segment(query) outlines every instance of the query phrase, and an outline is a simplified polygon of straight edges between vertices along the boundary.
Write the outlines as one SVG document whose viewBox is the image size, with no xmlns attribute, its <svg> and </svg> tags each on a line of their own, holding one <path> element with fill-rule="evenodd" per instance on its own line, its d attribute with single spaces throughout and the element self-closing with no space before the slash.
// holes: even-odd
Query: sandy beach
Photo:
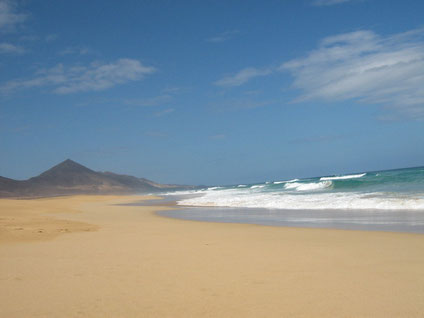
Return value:
<svg viewBox="0 0 424 318">
<path fill-rule="evenodd" d="M 149 198 L 137 196 L 76 196 L 29 200 L 0 199 L 0 317 L 267 317 L 424 317 L 424 236 L 419 234 L 291 228 L 238 224 L 211 223 L 179 220 L 158 216 L 154 212 L 158 207 L 117 205 Z"/>
</svg>

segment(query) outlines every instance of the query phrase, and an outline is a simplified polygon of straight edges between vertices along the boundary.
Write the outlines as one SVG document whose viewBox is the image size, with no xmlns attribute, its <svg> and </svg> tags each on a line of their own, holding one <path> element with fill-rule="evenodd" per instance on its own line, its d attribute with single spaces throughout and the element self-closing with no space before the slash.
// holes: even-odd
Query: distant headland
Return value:
<svg viewBox="0 0 424 318">
<path fill-rule="evenodd" d="M 31 197 L 52 196 L 82 194 L 135 194 L 157 192 L 166 190 L 193 189 L 198 187 L 193 186 L 166 184 L 160 184 L 144 178 L 138 178 L 133 176 L 118 174 L 110 172 L 100 172 L 94 171 L 72 160 L 68 159 L 55 166 L 35 177 L 25 180 L 16 180 L 0 176 L 0 197 Z"/>
</svg>

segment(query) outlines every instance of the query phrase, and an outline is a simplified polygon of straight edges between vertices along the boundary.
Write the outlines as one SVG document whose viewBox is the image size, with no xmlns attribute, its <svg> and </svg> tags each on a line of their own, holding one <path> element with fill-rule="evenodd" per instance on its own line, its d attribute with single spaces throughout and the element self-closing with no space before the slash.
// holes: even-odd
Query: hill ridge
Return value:
<svg viewBox="0 0 424 318">
<path fill-rule="evenodd" d="M 84 194 L 132 194 L 157 192 L 165 190 L 190 189 L 197 188 L 193 186 L 160 184 L 150 180 L 129 175 L 118 174 L 111 172 L 97 172 L 86 167 L 70 159 L 67 159 L 62 162 L 45 171 L 38 175 L 27 180 L 15 180 L 0 176 L 0 197 L 26 197 L 49 196 L 67 195 Z"/>
</svg>

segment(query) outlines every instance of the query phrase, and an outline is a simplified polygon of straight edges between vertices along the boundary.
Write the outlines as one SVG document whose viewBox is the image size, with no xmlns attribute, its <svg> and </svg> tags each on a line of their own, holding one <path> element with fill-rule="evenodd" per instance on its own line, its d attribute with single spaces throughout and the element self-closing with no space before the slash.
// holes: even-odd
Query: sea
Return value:
<svg viewBox="0 0 424 318">
<path fill-rule="evenodd" d="M 162 193 L 165 200 L 174 200 L 182 209 L 159 212 L 160 214 L 177 218 L 201 221 L 245 223 L 278 226 L 309 227 L 406 232 L 424 233 L 424 167 L 415 167 L 402 169 L 366 172 L 308 178 L 298 178 L 287 180 L 272 180 L 260 183 L 208 187 L 191 191 L 178 191 Z"/>
</svg>

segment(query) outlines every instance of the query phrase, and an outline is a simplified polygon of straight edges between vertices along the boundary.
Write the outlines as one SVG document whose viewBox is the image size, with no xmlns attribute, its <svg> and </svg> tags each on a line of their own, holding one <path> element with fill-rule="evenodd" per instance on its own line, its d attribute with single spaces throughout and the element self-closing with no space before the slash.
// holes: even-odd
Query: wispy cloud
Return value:
<svg viewBox="0 0 424 318">
<path fill-rule="evenodd" d="M 123 103 L 122 102 L 122 100 L 116 98 L 112 98 L 103 96 L 97 96 L 93 97 L 90 97 L 81 101 L 76 103 L 75 106 L 80 107 L 90 106 L 95 105 L 99 105 L 114 104 L 114 105 Z"/>
<path fill-rule="evenodd" d="M 224 134 L 218 134 L 210 136 L 209 135 L 209 139 L 214 140 L 221 140 L 226 139 L 226 135 Z"/>
<path fill-rule="evenodd" d="M 243 98 L 234 98 L 211 104 L 211 107 L 218 111 L 233 111 L 247 109 L 251 109 L 268 106 L 277 103 L 273 100 L 263 100 L 255 99 L 251 97 L 247 98 L 241 97 Z"/>
<path fill-rule="evenodd" d="M 175 95 L 179 94 L 184 93 L 190 90 L 190 88 L 188 87 L 181 87 L 173 86 L 171 87 L 167 87 L 162 90 L 162 93 L 165 94 L 171 94 Z"/>
<path fill-rule="evenodd" d="M 146 134 L 145 135 L 150 137 L 163 138 L 168 137 L 168 134 L 163 132 L 157 131 L 148 131 L 144 133 Z"/>
<path fill-rule="evenodd" d="M 23 54 L 25 51 L 25 49 L 20 46 L 15 45 L 10 43 L 0 43 L 0 54 Z"/>
<path fill-rule="evenodd" d="M 289 143 L 294 144 L 308 144 L 315 143 L 313 144 L 320 143 L 324 143 L 337 141 L 346 137 L 346 136 L 338 134 L 335 134 L 331 135 L 319 135 L 315 136 L 301 137 L 289 140 Z"/>
<path fill-rule="evenodd" d="M 242 69 L 242 70 L 233 75 L 227 76 L 215 82 L 214 84 L 218 86 L 228 87 L 239 86 L 243 84 L 256 77 L 258 77 L 268 75 L 273 71 L 269 68 L 265 69 L 261 69 L 250 67 L 248 68 Z"/>
<path fill-rule="evenodd" d="M 381 104 L 395 109 L 412 117 L 424 117 L 424 29 L 417 29 L 409 32 L 387 36 L 381 36 L 371 31 L 360 31 L 342 34 L 325 38 L 321 41 L 317 49 L 310 52 L 307 56 L 289 61 L 280 66 L 280 70 L 291 72 L 294 78 L 293 86 L 303 92 L 298 101 L 311 100 L 341 101 L 353 99 L 368 103 Z"/>
<path fill-rule="evenodd" d="M 46 42 L 50 42 L 54 41 L 58 39 L 58 35 L 56 34 L 50 34 L 46 36 L 45 35 L 44 39 Z"/>
<path fill-rule="evenodd" d="M 61 55 L 85 55 L 89 54 L 93 52 L 90 48 L 86 47 L 68 47 L 58 53 Z"/>
<path fill-rule="evenodd" d="M 145 76 L 155 72 L 155 67 L 145 66 L 137 60 L 123 58 L 111 63 L 94 62 L 86 66 L 80 65 L 67 67 L 60 63 L 53 68 L 40 70 L 31 79 L 22 79 L 10 81 L 0 86 L 1 93 L 10 93 L 17 90 L 41 87 L 46 87 L 51 89 L 53 93 L 62 94 L 66 94 L 78 92 L 95 91 L 99 91 L 132 81 L 140 80 Z"/>
<path fill-rule="evenodd" d="M 154 116 L 157 117 L 162 117 L 166 115 L 168 115 L 174 112 L 176 110 L 173 108 L 169 108 L 164 110 L 163 110 L 155 113 Z"/>
<path fill-rule="evenodd" d="M 0 130 L 4 130 L 3 131 L 15 134 L 26 133 L 30 132 L 32 128 L 30 125 L 16 125 L 18 126 L 10 127 L 6 127 L 2 126 Z"/>
<path fill-rule="evenodd" d="M 312 5 L 317 6 L 328 6 L 340 4 L 354 1 L 356 0 L 316 0 L 314 1 L 313 1 Z"/>
<path fill-rule="evenodd" d="M 162 94 L 164 95 L 160 95 L 152 97 L 147 98 L 127 99 L 125 100 L 125 104 L 133 106 L 141 106 L 146 107 L 157 106 L 162 105 L 168 103 L 172 100 L 172 96 L 167 94 Z"/>
<path fill-rule="evenodd" d="M 239 33 L 239 31 L 237 30 L 229 30 L 212 37 L 206 39 L 207 42 L 218 43 L 227 41 L 233 38 L 233 37 Z"/>
<path fill-rule="evenodd" d="M 17 25 L 21 23 L 26 20 L 27 15 L 23 14 L 17 12 L 17 5 L 15 1 L 9 0 L 0 0 L 0 31 L 5 32 L 14 30 Z"/>
<path fill-rule="evenodd" d="M 19 40 L 22 41 L 29 42 L 33 42 L 37 41 L 40 42 L 44 42 L 49 43 L 54 41 L 58 39 L 58 35 L 56 34 L 51 34 L 44 36 L 35 35 L 34 33 L 29 33 L 31 34 L 25 34 L 19 37 Z"/>
</svg>

